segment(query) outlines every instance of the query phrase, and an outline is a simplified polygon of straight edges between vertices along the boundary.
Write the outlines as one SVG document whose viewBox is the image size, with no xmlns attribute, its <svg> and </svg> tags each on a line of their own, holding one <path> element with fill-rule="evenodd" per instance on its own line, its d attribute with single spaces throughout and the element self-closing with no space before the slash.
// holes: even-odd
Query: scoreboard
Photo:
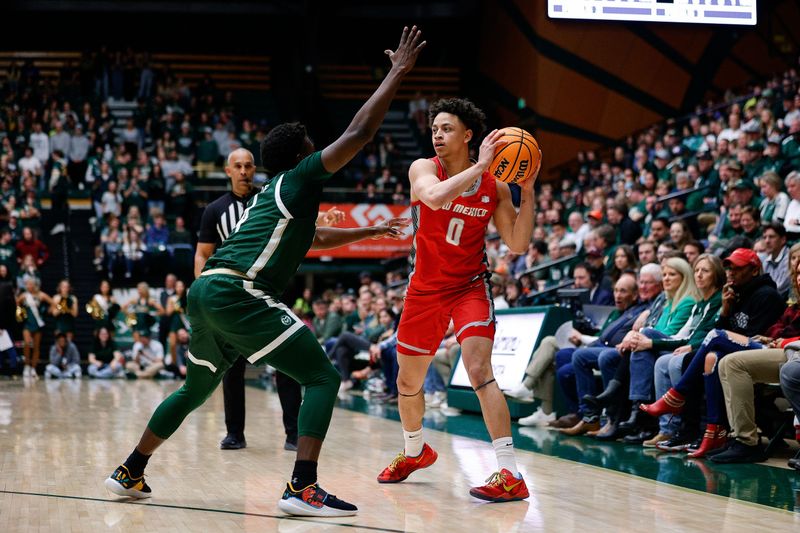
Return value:
<svg viewBox="0 0 800 533">
<path fill-rule="evenodd" d="M 548 13 L 551 18 L 574 19 L 688 23 L 747 25 L 755 25 L 757 21 L 756 0 L 548 0 Z"/>
</svg>

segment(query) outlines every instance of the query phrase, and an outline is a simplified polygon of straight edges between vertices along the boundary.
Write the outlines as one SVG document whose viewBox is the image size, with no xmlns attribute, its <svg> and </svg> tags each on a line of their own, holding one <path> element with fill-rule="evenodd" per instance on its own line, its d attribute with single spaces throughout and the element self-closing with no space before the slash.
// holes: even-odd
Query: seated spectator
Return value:
<svg viewBox="0 0 800 533">
<path fill-rule="evenodd" d="M 756 336 L 756 340 L 764 346 L 759 349 L 737 351 L 726 356 L 719 363 L 719 379 L 724 397 L 728 419 L 735 438 L 727 443 L 723 451 L 711 456 L 712 461 L 722 463 L 740 463 L 761 462 L 767 459 L 764 448 L 760 443 L 759 429 L 756 422 L 754 387 L 755 383 L 775 383 L 782 379 L 781 367 L 787 364 L 787 355 L 793 350 L 785 351 L 784 347 L 800 335 L 800 304 L 794 303 L 786 309 L 780 319 L 769 328 L 763 336 Z M 796 292 L 800 286 L 800 276 L 795 269 L 793 273 L 793 285 Z"/>
<path fill-rule="evenodd" d="M 800 238 L 800 170 L 794 170 L 785 177 L 785 187 L 791 199 L 785 215 L 784 225 L 790 240 L 794 241 Z"/>
<path fill-rule="evenodd" d="M 615 384 L 622 386 L 629 385 L 629 393 L 627 397 L 632 403 L 632 410 L 628 420 L 619 424 L 620 431 L 628 434 L 625 439 L 625 443 L 642 444 L 650 448 L 668 436 L 654 439 L 649 422 L 642 415 L 639 405 L 652 399 L 654 365 L 658 357 L 663 355 L 652 348 L 657 341 L 687 340 L 696 324 L 689 324 L 693 311 L 695 320 L 702 318 L 695 304 L 702 296 L 696 285 L 691 266 L 681 258 L 674 257 L 665 260 L 662 265 L 663 288 L 666 299 L 663 305 L 659 319 L 653 326 L 631 331 L 623 340 L 618 347 L 622 354 L 630 353 L 630 357 L 620 365 L 614 379 L 610 383 L 609 389 L 613 389 Z M 714 293 L 713 280 L 704 278 L 700 281 L 709 292 Z M 724 275 L 721 265 L 717 263 L 720 286 Z M 721 300 L 721 295 L 717 295 L 717 300 Z M 700 273 L 707 274 L 704 268 Z"/>
<path fill-rule="evenodd" d="M 13 243 L 11 234 L 7 229 L 3 229 L 0 233 L 0 265 L 5 265 L 8 269 L 10 275 L 15 277 L 19 266 L 15 247 Z"/>
<path fill-rule="evenodd" d="M 557 375 L 563 391 L 577 400 L 579 412 L 582 416 L 578 423 L 571 427 L 560 429 L 567 435 L 577 435 L 599 430 L 599 412 L 585 402 L 586 396 L 592 395 L 595 387 L 592 371 L 595 366 L 599 368 L 606 387 L 615 374 L 621 358 L 615 347 L 638 322 L 646 311 L 651 310 L 657 301 L 661 301 L 661 273 L 658 267 L 642 268 L 638 285 L 632 274 L 624 274 L 619 281 L 627 280 L 623 286 L 615 285 L 615 303 L 621 298 L 629 301 L 627 307 L 616 320 L 606 326 L 599 338 L 587 347 L 574 350 L 567 349 L 556 354 Z M 657 314 L 650 312 L 651 319 L 656 320 Z M 570 386 L 574 375 L 575 387 Z M 570 358 L 569 364 L 564 360 Z M 629 286 L 633 277 L 632 287 Z M 659 303 L 658 310 L 663 306 Z"/>
<path fill-rule="evenodd" d="M 718 360 L 730 353 L 743 349 L 759 349 L 764 346 L 752 338 L 762 333 L 784 312 L 785 304 L 769 275 L 762 273 L 761 261 L 752 250 L 740 248 L 723 261 L 729 281 L 723 293 L 720 316 L 715 329 L 710 331 L 678 382 L 653 404 L 640 406 L 643 410 L 654 417 L 669 413 L 680 414 L 687 402 L 687 397 L 691 395 L 691 401 L 697 401 L 696 390 L 701 384 L 701 377 L 705 382 L 707 423 L 702 445 L 689 457 L 704 457 L 707 452 L 723 446 L 726 440 L 727 431 L 722 425 L 724 399 L 718 377 Z"/>
<path fill-rule="evenodd" d="M 553 386 L 555 374 L 554 363 L 559 347 L 555 336 L 548 336 L 542 340 L 525 372 L 525 379 L 518 387 L 506 393 L 510 397 L 523 401 L 531 401 L 535 397 L 542 401 L 541 412 L 519 420 L 521 425 L 536 425 L 549 423 L 558 428 L 569 428 L 580 422 L 577 402 L 568 395 L 570 402 L 567 413 L 557 420 L 552 421 L 553 403 Z M 599 337 L 590 336 L 573 329 L 569 341 L 576 347 L 601 345 L 601 340 L 606 333 L 613 336 L 617 333 L 619 319 L 627 315 L 627 311 L 635 305 L 637 297 L 636 278 L 631 274 L 623 274 L 617 282 L 614 289 L 614 303 L 616 308 L 601 327 Z M 566 348 L 562 354 L 562 359 L 571 358 L 576 348 Z M 548 421 L 540 420 L 548 417 Z"/>
<path fill-rule="evenodd" d="M 608 221 L 614 228 L 617 233 L 617 242 L 622 244 L 631 245 L 635 244 L 642 234 L 642 230 L 639 225 L 628 217 L 628 209 L 624 204 L 615 202 L 609 205 L 607 209 L 606 214 Z"/>
<path fill-rule="evenodd" d="M 384 308 L 378 315 L 378 323 L 364 329 L 361 334 L 345 332 L 339 336 L 333 348 L 332 355 L 338 367 L 342 380 L 340 387 L 340 392 L 344 392 L 352 388 L 350 368 L 353 358 L 358 352 L 369 350 L 371 344 L 375 344 L 387 339 L 393 335 L 395 318 L 392 312 Z"/>
<path fill-rule="evenodd" d="M 765 252 L 760 257 L 764 273 L 769 275 L 775 283 L 778 291 L 784 299 L 788 296 L 791 285 L 789 273 L 789 250 L 786 244 L 786 231 L 784 226 L 776 222 L 763 227 L 763 240 L 765 248 Z"/>
<path fill-rule="evenodd" d="M 752 241 L 758 240 L 761 236 L 760 216 L 758 210 L 754 207 L 750 205 L 747 205 L 742 208 L 740 219 L 741 231 L 740 235 L 744 236 Z"/>
<path fill-rule="evenodd" d="M 703 245 L 698 241 L 690 240 L 683 245 L 682 251 L 687 261 L 690 265 L 694 265 L 695 260 L 701 255 L 705 253 L 705 249 Z"/>
<path fill-rule="evenodd" d="M 94 339 L 92 351 L 88 355 L 88 359 L 87 372 L 91 377 L 99 379 L 121 378 L 125 377 L 125 360 L 122 354 L 117 348 L 116 344 L 106 327 L 101 327 L 97 332 Z"/>
<path fill-rule="evenodd" d="M 328 302 L 322 298 L 318 298 L 313 301 L 312 306 L 314 317 L 312 320 L 312 328 L 320 344 L 324 346 L 328 340 L 339 335 L 342 328 L 343 322 L 342 317 L 334 311 L 330 310 Z"/>
<path fill-rule="evenodd" d="M 180 329 L 177 331 L 176 342 L 176 348 L 174 357 L 172 357 L 169 363 L 166 367 L 166 370 L 174 376 L 182 379 L 186 378 L 188 360 L 188 356 L 190 336 L 189 332 L 185 329 Z"/>
<path fill-rule="evenodd" d="M 159 374 L 164 368 L 164 349 L 162 344 L 157 340 L 151 338 L 150 332 L 141 331 L 139 335 L 139 340 L 135 342 L 131 351 L 130 359 L 126 365 L 127 370 L 134 373 L 137 378 L 152 378 Z"/>
<path fill-rule="evenodd" d="M 656 249 L 657 245 L 654 241 L 647 240 L 639 243 L 637 247 L 637 253 L 640 265 L 643 266 L 649 263 L 657 263 Z"/>
<path fill-rule="evenodd" d="M 35 264 L 39 268 L 45 264 L 49 258 L 49 251 L 47 246 L 40 240 L 36 236 L 31 227 L 24 227 L 22 230 L 22 239 L 16 243 L 16 247 L 18 261 L 22 263 L 23 258 L 27 255 L 32 256 Z"/>
<path fill-rule="evenodd" d="M 80 378 L 82 374 L 80 364 L 80 355 L 77 348 L 73 343 L 68 341 L 67 336 L 59 331 L 56 335 L 55 343 L 51 348 L 49 358 L 50 363 L 46 366 L 45 377 L 58 379 L 65 378 Z"/>
<path fill-rule="evenodd" d="M 185 222 L 183 217 L 176 217 L 175 226 L 169 233 L 169 244 L 192 244 L 192 237 L 190 232 L 186 229 Z"/>
<path fill-rule="evenodd" d="M 673 222 L 670 226 L 669 237 L 670 235 L 670 240 L 677 250 L 682 250 L 683 246 L 693 238 L 693 236 L 689 227 L 683 220 Z"/>
<path fill-rule="evenodd" d="M 613 264 L 609 272 L 612 281 L 615 283 L 624 272 L 632 271 L 636 271 L 636 262 L 632 246 L 625 244 L 618 245 L 613 255 Z"/>
<path fill-rule="evenodd" d="M 118 190 L 118 185 L 116 181 L 112 180 L 108 182 L 108 188 L 102 195 L 100 203 L 100 213 L 103 219 L 108 220 L 111 214 L 116 217 L 121 216 L 123 199 Z"/>
<path fill-rule="evenodd" d="M 23 225 L 30 227 L 38 231 L 40 229 L 42 216 L 41 213 L 41 206 L 35 191 L 29 190 L 24 193 L 24 199 L 22 204 L 19 209 L 20 218 Z"/>
<path fill-rule="evenodd" d="M 787 352 L 787 362 L 781 367 L 780 374 L 780 382 L 781 388 L 785 396 L 791 405 L 795 415 L 795 422 L 800 419 L 800 361 L 799 352 L 790 345 L 784 345 L 784 348 Z M 788 465 L 796 470 L 800 470 L 800 462 L 796 456 L 795 458 L 789 460 Z M 796 440 L 800 440 L 800 428 L 795 424 Z M 797 128 L 800 132 L 800 127 Z"/>
<path fill-rule="evenodd" d="M 762 175 L 759 180 L 761 191 L 763 197 L 759 206 L 761 222 L 765 226 L 771 223 L 776 223 L 783 224 L 790 201 L 789 195 L 781 191 L 782 185 L 782 181 L 779 175 L 774 172 L 770 171 Z"/>
</svg>

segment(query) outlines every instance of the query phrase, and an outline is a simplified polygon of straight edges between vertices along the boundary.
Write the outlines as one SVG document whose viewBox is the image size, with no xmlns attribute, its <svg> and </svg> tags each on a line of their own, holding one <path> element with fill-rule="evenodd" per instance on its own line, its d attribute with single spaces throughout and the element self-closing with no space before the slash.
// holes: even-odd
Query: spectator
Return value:
<svg viewBox="0 0 800 533">
<path fill-rule="evenodd" d="M 54 150 L 52 153 L 52 162 L 48 179 L 48 191 L 50 192 L 53 216 L 55 223 L 49 234 L 55 235 L 65 232 L 69 208 L 68 199 L 69 183 L 67 175 L 66 163 L 63 161 L 64 153 L 60 150 Z"/>
<path fill-rule="evenodd" d="M 149 331 L 142 330 L 139 336 L 139 340 L 135 342 L 131 351 L 131 356 L 126 365 L 126 369 L 140 379 L 153 378 L 158 375 L 164 368 L 164 349 L 162 344 L 158 340 L 152 339 Z"/>
<path fill-rule="evenodd" d="M 17 164 L 22 174 L 28 172 L 29 174 L 37 179 L 43 175 L 44 169 L 44 165 L 34 154 L 33 149 L 29 146 L 24 147 L 24 157 L 20 158 Z"/>
<path fill-rule="evenodd" d="M 691 240 L 683 245 L 682 253 L 685 257 L 687 261 L 690 265 L 694 265 L 695 260 L 702 254 L 705 252 L 705 249 L 701 243 L 697 241 Z"/>
<path fill-rule="evenodd" d="M 794 303 L 786 309 L 780 319 L 767 330 L 763 336 L 757 336 L 756 340 L 764 347 L 760 349 L 744 350 L 731 353 L 719 361 L 719 377 L 728 417 L 735 439 L 729 441 L 722 452 L 711 456 L 713 461 L 721 463 L 738 463 L 761 462 L 767 459 L 764 448 L 760 444 L 760 438 L 756 420 L 754 392 L 753 386 L 757 383 L 774 383 L 781 380 L 783 373 L 781 367 L 787 365 L 787 355 L 794 352 L 793 357 L 797 355 L 794 347 L 784 352 L 785 347 L 800 335 L 800 305 Z M 792 273 L 793 288 L 797 292 L 800 276 L 795 268 Z"/>
<path fill-rule="evenodd" d="M 67 173 L 79 189 L 83 190 L 84 186 L 83 182 L 87 171 L 87 160 L 91 146 L 91 142 L 83 132 L 83 126 L 79 122 L 75 127 L 73 134 L 70 139 L 69 148 L 67 152 L 69 161 L 67 169 Z"/>
<path fill-rule="evenodd" d="M 172 375 L 185 380 L 186 377 L 188 361 L 190 334 L 186 329 L 180 329 L 177 331 L 176 348 L 176 354 L 169 364 L 166 368 Z"/>
<path fill-rule="evenodd" d="M 206 177 L 208 172 L 213 171 L 217 162 L 220 157 L 219 147 L 214 139 L 210 128 L 206 128 L 203 133 L 204 137 L 202 141 L 198 144 L 196 156 L 196 165 L 198 172 L 201 177 Z"/>
<path fill-rule="evenodd" d="M 33 131 L 30 135 L 29 140 L 29 144 L 33 151 L 33 155 L 40 163 L 42 167 L 45 167 L 50 157 L 51 150 L 50 147 L 50 139 L 48 135 L 42 131 L 42 124 L 39 122 L 33 122 Z"/>
<path fill-rule="evenodd" d="M 632 246 L 625 244 L 623 244 L 616 247 L 613 256 L 613 262 L 609 272 L 612 282 L 616 283 L 616 282 L 623 273 L 628 272 L 635 272 L 636 268 L 636 262 Z"/>
<path fill-rule="evenodd" d="M 650 263 L 656 263 L 657 259 L 656 244 L 652 241 L 647 240 L 642 242 L 638 244 L 637 249 L 639 264 L 643 266 Z"/>
<path fill-rule="evenodd" d="M 56 332 L 55 343 L 51 348 L 49 356 L 49 363 L 46 367 L 45 373 L 45 377 L 57 379 L 66 378 L 80 378 L 82 374 L 80 363 L 80 355 L 76 346 L 68 340 L 66 335 L 61 332 Z"/>
<path fill-rule="evenodd" d="M 791 286 L 791 282 L 789 272 L 789 251 L 786 245 L 786 231 L 783 225 L 776 223 L 771 223 L 763 229 L 763 240 L 766 248 L 766 252 L 760 256 L 764 273 L 769 275 L 775 283 L 778 291 L 784 299 L 787 297 Z"/>
<path fill-rule="evenodd" d="M 334 311 L 330 310 L 328 302 L 322 298 L 318 298 L 313 301 L 312 305 L 314 316 L 312 320 L 312 326 L 316 336 L 321 345 L 325 345 L 328 340 L 338 335 L 342 328 L 343 322 L 342 317 Z"/>
<path fill-rule="evenodd" d="M 41 267 L 46 263 L 49 258 L 49 251 L 46 245 L 36 237 L 33 231 L 30 227 L 22 228 L 22 240 L 18 241 L 15 246 L 18 260 L 21 264 L 24 256 L 31 256 L 36 266 Z"/>
<path fill-rule="evenodd" d="M 168 332 L 168 339 L 172 363 L 177 361 L 178 333 L 182 330 L 189 332 L 191 331 L 191 326 L 188 319 L 187 308 L 187 292 L 185 283 L 181 280 L 175 280 L 175 293 L 167 299 L 166 305 L 165 314 L 169 321 Z"/>
<path fill-rule="evenodd" d="M 800 170 L 794 170 L 788 174 L 785 180 L 785 185 L 788 193 L 791 199 L 785 215 L 784 225 L 787 231 L 788 237 L 792 240 L 800 239 Z"/>
<path fill-rule="evenodd" d="M 642 230 L 640 226 L 628 217 L 628 211 L 624 204 L 614 202 L 608 206 L 606 213 L 608 221 L 616 230 L 617 236 L 616 242 L 629 245 L 635 244 L 642 234 Z"/>
<path fill-rule="evenodd" d="M 156 213 L 153 218 L 153 223 L 148 227 L 145 238 L 145 242 L 148 248 L 151 252 L 159 249 L 163 250 L 169 241 L 169 231 L 164 216 L 160 213 Z"/>
<path fill-rule="evenodd" d="M 766 225 L 775 222 L 783 224 L 790 201 L 789 196 L 781 190 L 782 179 L 776 173 L 770 171 L 761 176 L 759 181 L 763 198 L 760 204 L 760 212 L 761 224 Z"/>
<path fill-rule="evenodd" d="M 691 457 L 702 457 L 711 450 L 722 447 L 726 439 L 726 432 L 721 422 L 724 399 L 717 373 L 717 361 L 727 354 L 744 348 L 749 349 L 763 348 L 762 344 L 753 340 L 753 336 L 763 333 L 783 312 L 785 305 L 770 277 L 762 272 L 761 261 L 752 250 L 738 248 L 723 262 L 729 282 L 723 292 L 721 312 L 714 330 L 708 333 L 702 345 L 692 357 L 691 362 L 678 382 L 655 403 L 641 407 L 646 412 L 654 416 L 683 411 L 687 397 L 700 382 L 700 378 L 704 378 L 707 401 L 707 423 L 703 441 Z"/>
</svg>

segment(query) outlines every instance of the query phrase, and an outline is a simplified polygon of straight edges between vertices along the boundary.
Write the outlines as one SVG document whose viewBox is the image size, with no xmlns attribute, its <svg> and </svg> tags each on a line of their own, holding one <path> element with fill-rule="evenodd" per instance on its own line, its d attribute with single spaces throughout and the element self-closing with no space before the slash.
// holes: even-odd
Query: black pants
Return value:
<svg viewBox="0 0 800 533">
<path fill-rule="evenodd" d="M 344 332 L 339 337 L 333 349 L 333 356 L 339 370 L 342 381 L 346 381 L 350 380 L 350 370 L 352 361 L 355 355 L 361 351 L 369 349 L 371 344 L 365 337 L 349 332 Z"/>
<path fill-rule="evenodd" d="M 225 413 L 225 421 L 228 434 L 241 438 L 244 438 L 245 416 L 245 399 L 244 376 L 247 363 L 246 359 L 239 357 L 223 377 L 223 386 Z M 283 412 L 283 422 L 287 440 L 296 444 L 298 431 L 298 418 L 300 406 L 302 400 L 301 387 L 298 383 L 281 372 L 276 372 L 276 386 Z"/>
</svg>

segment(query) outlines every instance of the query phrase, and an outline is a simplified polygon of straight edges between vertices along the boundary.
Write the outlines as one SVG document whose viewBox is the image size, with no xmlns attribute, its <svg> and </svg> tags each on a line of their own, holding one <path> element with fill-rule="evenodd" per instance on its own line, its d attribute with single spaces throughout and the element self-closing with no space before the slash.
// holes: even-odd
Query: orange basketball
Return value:
<svg viewBox="0 0 800 533">
<path fill-rule="evenodd" d="M 499 181 L 511 184 L 518 184 L 530 178 L 541 165 L 541 153 L 538 143 L 532 135 L 523 129 L 515 127 L 508 127 L 501 130 L 503 139 L 509 142 L 496 150 L 493 160 L 489 167 L 490 174 Z"/>
</svg>

